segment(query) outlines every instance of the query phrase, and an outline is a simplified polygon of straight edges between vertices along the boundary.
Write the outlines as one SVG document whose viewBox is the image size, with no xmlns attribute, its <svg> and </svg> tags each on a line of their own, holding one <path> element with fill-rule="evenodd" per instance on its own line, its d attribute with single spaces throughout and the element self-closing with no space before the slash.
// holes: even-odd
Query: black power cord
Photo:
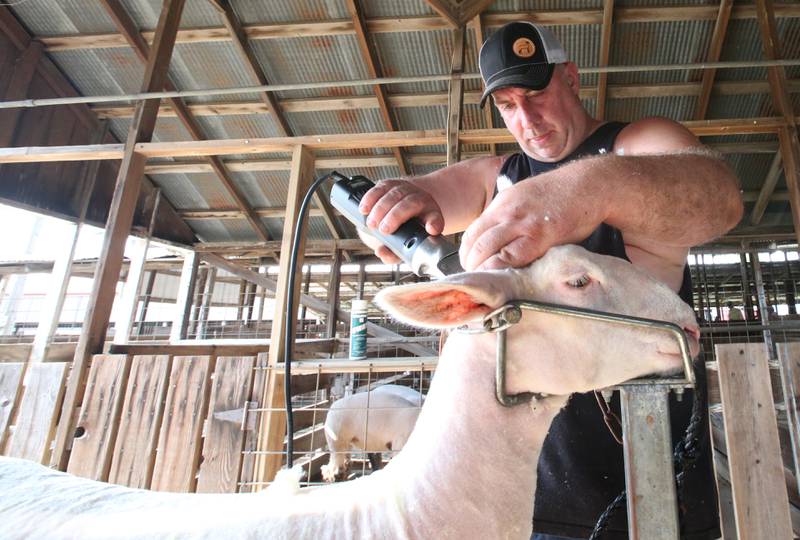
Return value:
<svg viewBox="0 0 800 540">
<path fill-rule="evenodd" d="M 331 178 L 342 180 L 348 178 L 335 171 L 316 179 L 309 188 L 301 204 L 295 229 L 290 260 L 289 272 L 286 291 L 287 295 L 286 322 L 284 340 L 284 382 L 287 436 L 286 458 L 287 468 L 291 469 L 293 465 L 293 414 L 291 400 L 291 369 L 292 347 L 294 341 L 291 329 L 295 327 L 290 322 L 294 316 L 294 301 L 295 273 L 299 249 L 299 242 L 302 224 L 309 204 L 313 195 L 322 183 Z"/>
</svg>

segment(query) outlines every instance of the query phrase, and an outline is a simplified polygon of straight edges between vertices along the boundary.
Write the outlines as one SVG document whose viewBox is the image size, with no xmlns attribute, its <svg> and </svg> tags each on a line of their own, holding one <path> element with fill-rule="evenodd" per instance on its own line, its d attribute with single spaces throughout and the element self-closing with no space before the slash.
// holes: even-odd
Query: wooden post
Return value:
<svg viewBox="0 0 800 540">
<path fill-rule="evenodd" d="M 71 241 L 60 246 L 54 246 L 56 256 L 50 278 L 44 304 L 28 361 L 32 363 L 45 361 L 50 342 L 57 328 L 69 282 L 74 254 L 80 231 L 80 225 L 69 224 L 66 226 L 72 229 L 72 237 Z"/>
<path fill-rule="evenodd" d="M 184 260 L 178 289 L 172 326 L 170 336 L 170 343 L 176 343 L 186 338 L 186 334 L 192 302 L 192 295 L 196 279 L 199 262 L 199 257 L 195 251 L 188 251 Z"/>
<path fill-rule="evenodd" d="M 206 331 L 210 310 L 212 306 L 213 293 L 216 280 L 217 269 L 211 266 L 208 271 L 203 290 L 201 303 L 196 334 L 196 339 L 203 339 Z"/>
<path fill-rule="evenodd" d="M 296 313 L 292 313 L 288 321 L 285 313 L 288 300 L 286 288 L 289 272 L 299 273 L 302 266 L 302 256 L 298 257 L 295 268 L 290 268 L 291 247 L 294 239 L 300 204 L 308 188 L 314 179 L 314 158 L 312 152 L 304 146 L 297 146 L 294 151 L 287 201 L 287 210 L 282 237 L 275 307 L 268 360 L 268 366 L 274 368 L 278 363 L 283 361 L 285 352 L 283 336 L 287 331 L 294 335 L 296 322 Z M 257 447 L 259 451 L 278 452 L 274 454 L 257 454 L 254 478 L 259 482 L 271 482 L 281 465 L 282 457 L 280 453 L 286 433 L 286 413 L 273 410 L 284 406 L 283 378 L 273 368 L 265 381 L 262 403 L 269 409 L 261 415 L 260 421 Z M 300 225 L 299 237 L 299 254 L 304 253 L 306 222 Z M 299 288 L 295 287 L 294 296 L 294 307 L 298 306 L 300 294 Z"/>
<path fill-rule="evenodd" d="M 307 315 L 307 308 L 306 304 L 302 304 L 300 310 L 300 317 L 301 325 L 300 330 L 304 338 L 308 336 L 306 334 L 307 330 L 307 323 L 306 319 Z M 311 274 L 310 270 L 306 273 L 303 288 L 303 294 L 309 295 L 311 278 Z"/>
<path fill-rule="evenodd" d="M 762 343 L 717 345 L 715 349 L 719 367 L 720 391 L 724 417 L 726 445 L 728 451 L 736 526 L 739 540 L 767 538 L 793 538 L 788 497 L 785 483 L 776 418 L 770 381 L 767 350 Z"/>
<path fill-rule="evenodd" d="M 144 327 L 155 281 L 158 271 L 154 269 L 149 272 L 148 279 L 146 283 L 143 298 L 141 304 L 140 312 L 138 316 L 138 324 L 137 335 L 142 336 L 144 333 Z"/>
<path fill-rule="evenodd" d="M 466 34 L 464 26 L 461 26 L 454 31 L 454 45 L 451 66 L 451 74 L 455 77 L 450 81 L 448 103 L 447 142 L 447 166 L 460 162 L 460 149 L 459 134 L 462 122 L 464 82 L 461 76 L 463 72 Z"/>
<path fill-rule="evenodd" d="M 81 404 L 83 387 L 92 355 L 101 352 L 104 341 L 122 262 L 125 240 L 129 234 L 142 181 L 146 157 L 135 152 L 136 144 L 150 141 L 155 125 L 160 99 L 153 99 L 138 102 L 125 145 L 106 226 L 101 256 L 96 269 L 93 288 L 73 363 L 62 408 L 61 420 L 58 426 L 51 464 L 61 470 L 65 470 L 68 462 L 68 449 L 74 434 L 74 409 Z M 153 43 L 152 53 L 147 63 L 142 88 L 143 93 L 163 90 L 176 35 L 184 5 L 184 0 L 164 0 Z"/>
<path fill-rule="evenodd" d="M 339 307 L 340 297 L 339 293 L 341 278 L 341 273 L 342 251 L 339 249 L 335 249 L 331 265 L 331 270 L 327 294 L 327 301 L 330 306 L 326 323 L 326 338 L 334 338 L 336 333 L 337 319 L 337 311 Z"/>
<path fill-rule="evenodd" d="M 143 278 L 144 268 L 150 241 L 146 239 L 132 237 L 130 247 L 130 262 L 127 277 L 122 296 L 122 309 L 117 313 L 122 313 L 122 317 L 116 322 L 113 344 L 124 344 L 128 343 L 137 310 L 140 289 Z"/>
</svg>

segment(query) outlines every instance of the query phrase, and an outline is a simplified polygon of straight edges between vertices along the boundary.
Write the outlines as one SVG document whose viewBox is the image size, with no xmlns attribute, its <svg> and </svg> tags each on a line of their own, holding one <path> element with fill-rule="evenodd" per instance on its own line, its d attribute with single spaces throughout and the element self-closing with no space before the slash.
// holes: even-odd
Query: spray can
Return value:
<svg viewBox="0 0 800 540">
<path fill-rule="evenodd" d="M 367 319 L 368 301 L 355 299 L 352 301 L 351 314 L 350 337 L 350 347 L 349 356 L 351 360 L 362 360 L 367 358 L 366 350 L 367 334 L 366 328 L 367 324 Z"/>
</svg>

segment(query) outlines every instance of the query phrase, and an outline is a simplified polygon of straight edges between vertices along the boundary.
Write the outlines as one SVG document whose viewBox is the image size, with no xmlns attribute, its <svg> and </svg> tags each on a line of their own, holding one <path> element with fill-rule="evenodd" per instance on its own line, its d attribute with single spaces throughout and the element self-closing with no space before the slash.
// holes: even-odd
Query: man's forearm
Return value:
<svg viewBox="0 0 800 540">
<path fill-rule="evenodd" d="M 605 222 L 623 231 L 662 245 L 689 247 L 704 243 L 725 233 L 737 224 L 742 214 L 742 203 L 737 179 L 728 166 L 721 160 L 702 150 L 660 155 L 622 156 L 612 155 L 581 160 L 565 166 L 557 171 L 580 185 L 577 192 L 584 196 L 601 198 L 606 210 Z"/>
<path fill-rule="evenodd" d="M 462 231 L 479 216 L 491 199 L 493 185 L 503 159 L 498 157 L 467 160 L 422 176 L 410 178 L 408 180 L 428 192 L 438 204 L 442 212 L 445 223 L 444 235 Z"/>
</svg>

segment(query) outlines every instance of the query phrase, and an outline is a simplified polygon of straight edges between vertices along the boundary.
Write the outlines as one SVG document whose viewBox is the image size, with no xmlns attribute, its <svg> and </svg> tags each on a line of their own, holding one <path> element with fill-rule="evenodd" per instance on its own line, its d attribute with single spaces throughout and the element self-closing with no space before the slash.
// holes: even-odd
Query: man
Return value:
<svg viewBox="0 0 800 540">
<path fill-rule="evenodd" d="M 722 160 L 707 149 L 682 125 L 664 118 L 648 118 L 627 124 L 602 122 L 591 117 L 579 101 L 579 78 L 577 69 L 549 29 L 517 21 L 501 28 L 488 39 L 480 51 L 480 70 L 486 87 L 481 104 L 490 97 L 522 151 L 511 156 L 476 158 L 416 178 L 382 181 L 362 199 L 361 208 L 370 227 L 389 233 L 414 216 L 422 221 L 431 235 L 464 231 L 459 255 L 466 270 L 525 266 L 557 244 L 578 243 L 593 251 L 626 258 L 665 283 L 691 302 L 691 287 L 686 260 L 689 248 L 710 240 L 732 228 L 741 218 L 742 206 L 736 178 Z M 587 538 L 600 514 L 624 486 L 622 451 L 605 426 L 592 394 L 575 395 L 553 424 L 540 458 L 533 538 Z M 700 438 L 701 456 L 687 474 L 683 496 L 682 528 L 685 539 L 719 538 L 717 506 L 706 421 Z M 690 417 L 692 396 L 671 403 L 674 440 L 680 439 Z M 606 538 L 627 538 L 624 508 L 611 521 Z M 399 262 L 387 248 L 365 239 L 385 262 Z M 619 409 L 616 396 L 611 407 Z"/>
</svg>

